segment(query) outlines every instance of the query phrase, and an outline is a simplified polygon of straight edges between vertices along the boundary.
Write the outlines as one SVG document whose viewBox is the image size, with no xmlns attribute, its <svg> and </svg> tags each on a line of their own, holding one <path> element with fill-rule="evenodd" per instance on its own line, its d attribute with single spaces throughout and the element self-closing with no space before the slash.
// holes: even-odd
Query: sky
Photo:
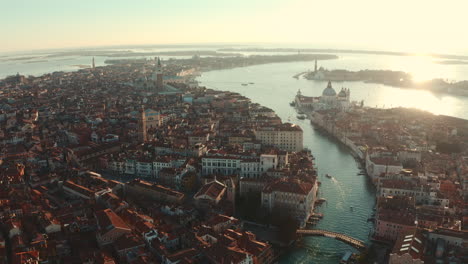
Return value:
<svg viewBox="0 0 468 264">
<path fill-rule="evenodd" d="M 435 53 L 468 55 L 468 23 L 465 17 L 468 9 L 468 1 L 462 0 L 326 0 L 126 0 L 0 0 L 0 52 L 46 49 L 75 48 L 121 45 L 231 43 L 273 43 L 285 45 L 297 44 L 312 48 L 344 48 L 417 52 L 424 53 L 431 52 Z"/>
</svg>

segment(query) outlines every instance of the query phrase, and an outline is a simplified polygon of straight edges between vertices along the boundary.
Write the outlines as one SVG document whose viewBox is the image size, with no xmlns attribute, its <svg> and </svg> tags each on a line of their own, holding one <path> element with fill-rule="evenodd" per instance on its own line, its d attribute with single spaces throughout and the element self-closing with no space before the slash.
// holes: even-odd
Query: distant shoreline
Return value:
<svg viewBox="0 0 468 264">
<path fill-rule="evenodd" d="M 321 60 L 327 60 L 338 59 L 338 56 L 331 54 L 293 54 L 289 55 L 261 55 L 239 56 L 216 58 L 218 57 L 201 57 L 185 59 L 175 59 L 166 61 L 167 64 L 177 64 L 181 63 L 185 65 L 196 65 L 201 71 L 205 72 L 215 70 L 220 70 L 265 64 L 275 63 L 298 62 Z M 105 61 L 106 64 L 140 63 L 146 63 L 146 58 L 141 59 L 110 59 Z"/>
<path fill-rule="evenodd" d="M 363 50 L 345 49 L 321 49 L 307 48 L 303 49 L 293 48 L 222 48 L 217 51 L 228 52 L 294 52 L 307 53 L 311 52 L 326 53 L 338 53 L 361 54 L 383 55 L 400 56 L 414 56 L 414 53 L 404 52 L 382 51 Z M 435 58 L 463 60 L 468 60 L 468 56 L 462 55 L 442 54 L 431 53 L 427 54 L 424 54 Z"/>
<path fill-rule="evenodd" d="M 463 60 L 443 60 L 441 61 L 436 61 L 435 63 L 439 64 L 448 65 L 468 65 L 468 59 L 467 61 Z"/>
<path fill-rule="evenodd" d="M 302 74 L 305 79 L 319 81 L 325 81 L 342 82 L 346 81 L 353 82 L 359 81 L 367 83 L 373 83 L 386 85 L 399 88 L 403 88 L 423 90 L 427 90 L 433 92 L 438 92 L 461 96 L 468 96 L 468 81 L 450 82 L 440 79 L 436 79 L 420 82 L 414 81 L 412 75 L 401 71 L 383 70 L 369 70 L 351 71 L 339 69 L 335 70 L 320 69 L 316 73 L 315 71 L 301 73 L 292 77 L 297 78 Z"/>
</svg>

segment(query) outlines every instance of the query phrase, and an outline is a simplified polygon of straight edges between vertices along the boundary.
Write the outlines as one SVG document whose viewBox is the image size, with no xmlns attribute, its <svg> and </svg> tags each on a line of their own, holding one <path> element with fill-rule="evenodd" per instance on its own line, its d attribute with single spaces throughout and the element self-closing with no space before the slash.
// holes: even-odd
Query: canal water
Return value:
<svg viewBox="0 0 468 264">
<path fill-rule="evenodd" d="M 249 98 L 253 101 L 273 109 L 285 122 L 289 121 L 300 125 L 304 131 L 304 146 L 310 149 L 315 157 L 321 184 L 320 195 L 328 200 L 318 210 L 324 214 L 323 219 L 315 228 L 345 233 L 368 243 L 372 224 L 367 221 L 373 211 L 375 203 L 375 190 L 366 177 L 357 175 L 359 171 L 358 165 L 348 149 L 332 138 L 314 129 L 308 120 L 300 120 L 296 118 L 297 112 L 289 105 L 299 88 L 303 94 L 317 96 L 321 94 L 327 83 L 291 78 L 294 74 L 313 67 L 313 63 L 279 63 L 207 72 L 197 79 L 202 86 L 214 89 L 237 92 Z M 408 90 L 373 84 L 355 83 L 340 83 L 338 87 L 345 86 L 351 88 L 351 100 L 364 100 L 370 104 L 394 106 L 410 106 L 424 109 L 438 114 L 442 113 L 467 118 L 468 98 L 445 95 L 435 95 L 424 91 Z M 338 263 L 344 252 L 348 250 L 355 251 L 352 247 L 330 238 L 322 237 L 306 237 L 285 253 L 279 263 Z M 333 175 L 332 179 L 326 178 L 324 174 Z M 240 84 L 254 82 L 246 87 Z M 406 100 L 409 95 L 413 100 Z"/>
</svg>

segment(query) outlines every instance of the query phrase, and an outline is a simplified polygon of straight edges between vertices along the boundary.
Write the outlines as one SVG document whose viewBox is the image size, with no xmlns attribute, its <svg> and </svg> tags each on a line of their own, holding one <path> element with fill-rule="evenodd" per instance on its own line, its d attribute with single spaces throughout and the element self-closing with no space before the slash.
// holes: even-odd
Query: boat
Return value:
<svg viewBox="0 0 468 264">
<path fill-rule="evenodd" d="M 253 82 L 249 82 L 250 85 L 251 83 L 251 85 L 255 83 Z"/>
<path fill-rule="evenodd" d="M 303 120 L 307 117 L 304 115 L 297 115 L 297 118 L 301 120 Z"/>
<path fill-rule="evenodd" d="M 328 174 L 324 175 L 328 178 L 332 178 L 332 176 Z"/>
<path fill-rule="evenodd" d="M 318 218 L 323 218 L 323 214 L 321 213 L 313 213 L 311 217 Z"/>
<path fill-rule="evenodd" d="M 353 206 L 350 206 L 350 210 L 353 211 Z"/>
<path fill-rule="evenodd" d="M 341 264 L 345 264 L 349 263 L 353 254 L 351 251 L 346 251 L 342 258 L 341 259 L 339 263 Z"/>
<path fill-rule="evenodd" d="M 249 84 L 247 83 L 242 83 L 242 86 L 247 86 Z"/>
<path fill-rule="evenodd" d="M 296 104 L 293 100 L 291 103 L 290 101 L 290 106 L 295 106 Z"/>
<path fill-rule="evenodd" d="M 326 199 L 324 198 L 320 198 L 316 201 L 319 203 L 322 203 L 326 201 Z"/>
</svg>

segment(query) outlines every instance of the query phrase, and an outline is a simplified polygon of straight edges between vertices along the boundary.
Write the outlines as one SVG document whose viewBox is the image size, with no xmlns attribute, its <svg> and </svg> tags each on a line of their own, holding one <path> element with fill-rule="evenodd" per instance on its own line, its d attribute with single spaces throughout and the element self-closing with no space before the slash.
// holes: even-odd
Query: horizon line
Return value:
<svg viewBox="0 0 468 264">
<path fill-rule="evenodd" d="M 297 48 L 298 50 L 305 49 L 328 50 L 337 52 L 344 51 L 365 52 L 388 53 L 401 53 L 393 55 L 400 55 L 415 56 L 419 55 L 426 56 L 468 56 L 468 54 L 463 52 L 449 53 L 449 54 L 433 52 L 421 52 L 397 50 L 377 49 L 362 48 L 330 47 L 330 45 L 306 42 L 191 42 L 182 42 L 180 43 L 175 43 L 131 44 L 100 45 L 96 46 L 92 45 L 86 46 L 76 46 L 57 48 L 44 48 L 20 50 L 12 50 L 0 51 L 0 54 L 5 54 L 18 53 L 22 55 L 25 55 L 29 53 L 39 53 L 67 51 L 88 50 L 92 49 L 119 48 L 152 47 L 169 48 L 178 46 L 183 47 L 183 46 L 216 47 L 229 45 L 230 46 L 268 45 L 302 45 L 306 46 L 309 45 L 317 47 Z M 295 49 L 295 47 L 289 47 L 252 47 L 250 48 L 265 49 Z"/>
</svg>

